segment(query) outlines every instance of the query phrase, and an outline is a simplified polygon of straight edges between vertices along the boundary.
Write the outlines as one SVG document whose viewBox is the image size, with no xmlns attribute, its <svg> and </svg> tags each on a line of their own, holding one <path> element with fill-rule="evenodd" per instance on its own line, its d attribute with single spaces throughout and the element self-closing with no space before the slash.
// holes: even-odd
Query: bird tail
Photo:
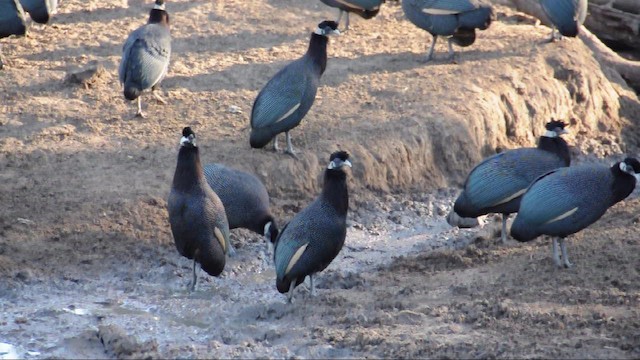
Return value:
<svg viewBox="0 0 640 360">
<path fill-rule="evenodd" d="M 374 17 L 379 13 L 380 9 L 381 8 L 377 8 L 373 10 L 367 10 L 361 11 L 363 12 L 359 14 L 362 18 L 366 19 L 370 19 Z"/>
<path fill-rule="evenodd" d="M 512 224 L 510 233 L 512 237 L 518 241 L 522 242 L 526 242 L 530 241 L 534 239 L 541 234 L 535 230 L 531 226 L 527 226 L 520 216 L 517 215 L 513 223 Z"/>
<path fill-rule="evenodd" d="M 196 256 L 196 260 L 200 263 L 202 269 L 210 275 L 213 276 L 219 276 L 222 272 L 225 266 L 226 258 L 221 246 L 210 245 L 208 246 L 201 246 L 201 249 L 197 252 Z M 219 245 L 215 240 L 213 242 Z"/>
<path fill-rule="evenodd" d="M 125 98 L 129 100 L 133 100 L 137 99 L 140 95 L 142 91 L 138 88 L 130 85 L 125 84 L 124 90 L 124 94 Z"/>
<path fill-rule="evenodd" d="M 494 17 L 493 9 L 489 6 L 482 6 L 478 8 L 471 11 L 465 12 L 458 15 L 459 25 L 460 28 L 475 29 L 485 30 L 489 27 Z"/>
</svg>

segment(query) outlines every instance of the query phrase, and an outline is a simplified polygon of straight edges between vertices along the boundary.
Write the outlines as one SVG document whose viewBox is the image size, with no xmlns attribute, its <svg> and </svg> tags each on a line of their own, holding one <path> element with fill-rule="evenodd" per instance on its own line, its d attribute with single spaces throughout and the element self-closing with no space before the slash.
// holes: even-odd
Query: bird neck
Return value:
<svg viewBox="0 0 640 360">
<path fill-rule="evenodd" d="M 542 150 L 548 151 L 557 155 L 564 161 L 566 166 L 570 166 L 570 156 L 569 147 L 566 141 L 562 138 L 558 136 L 554 137 L 541 136 L 539 139 L 538 148 Z"/>
<path fill-rule="evenodd" d="M 179 149 L 178 159 L 173 181 L 173 187 L 178 190 L 187 190 L 195 186 L 202 184 L 206 181 L 204 177 L 203 170 L 200 159 L 198 147 L 188 147 L 184 146 Z"/>
<path fill-rule="evenodd" d="M 164 26 L 169 27 L 169 18 L 168 13 L 164 10 L 156 9 L 152 9 L 149 15 L 148 24 L 160 24 Z"/>
<path fill-rule="evenodd" d="M 620 169 L 620 164 L 616 163 L 610 169 L 613 175 L 614 179 L 612 187 L 613 193 L 612 201 L 610 206 L 624 199 L 631 194 L 634 189 L 636 185 L 636 180 L 635 176 L 625 172 Z"/>
<path fill-rule="evenodd" d="M 322 192 L 322 196 L 336 209 L 339 214 L 346 216 L 348 208 L 348 189 L 346 179 L 346 174 L 343 170 L 337 169 L 326 169 L 324 177 L 324 183 Z"/>
<path fill-rule="evenodd" d="M 309 46 L 307 51 L 307 55 L 312 59 L 313 63 L 317 66 L 322 76 L 326 68 L 327 60 L 327 46 L 329 39 L 325 36 L 312 33 L 310 40 Z"/>
</svg>

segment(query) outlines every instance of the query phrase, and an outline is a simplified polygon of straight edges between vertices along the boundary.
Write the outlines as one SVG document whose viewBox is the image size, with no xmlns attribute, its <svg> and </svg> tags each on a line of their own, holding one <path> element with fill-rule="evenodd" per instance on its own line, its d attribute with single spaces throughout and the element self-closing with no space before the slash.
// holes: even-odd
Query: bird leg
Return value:
<svg viewBox="0 0 640 360">
<path fill-rule="evenodd" d="M 346 12 L 346 16 L 345 27 L 343 31 L 345 32 L 349 30 L 350 20 L 349 12 Z"/>
<path fill-rule="evenodd" d="M 146 116 L 147 115 L 143 113 L 142 109 L 141 100 L 141 96 L 139 96 L 137 100 L 137 105 L 138 109 L 137 110 L 136 117 L 145 118 Z"/>
<path fill-rule="evenodd" d="M 293 149 L 290 135 L 288 131 L 286 133 L 285 131 L 287 146 L 285 153 L 286 153 L 294 157 L 295 158 L 297 158 L 296 154 Z"/>
<path fill-rule="evenodd" d="M 562 267 L 562 264 L 559 257 L 558 248 L 558 238 L 553 238 L 552 248 L 553 254 L 553 259 L 555 263 L 558 267 Z"/>
<path fill-rule="evenodd" d="M 550 42 L 552 43 L 558 40 L 561 40 L 562 38 L 562 34 L 559 33 L 555 27 L 552 27 L 552 30 L 551 35 L 549 41 Z"/>
<path fill-rule="evenodd" d="M 339 15 L 336 21 L 336 22 L 339 26 L 339 24 L 343 15 L 343 13 L 344 11 L 340 9 L 339 10 Z"/>
<path fill-rule="evenodd" d="M 273 149 L 276 153 L 277 152 L 279 151 L 278 142 L 278 135 L 276 135 L 273 140 Z"/>
<path fill-rule="evenodd" d="M 313 298 L 315 295 L 315 288 L 314 284 L 313 275 L 309 275 L 310 281 L 310 294 Z"/>
<path fill-rule="evenodd" d="M 229 240 L 228 244 L 228 248 L 227 255 L 231 258 L 236 256 L 236 251 L 232 244 L 231 244 Z"/>
<path fill-rule="evenodd" d="M 564 238 L 560 238 L 559 243 L 560 241 L 560 245 L 562 256 L 562 258 L 564 265 L 565 268 L 570 268 L 572 265 L 569 260 L 568 257 L 565 240 Z"/>
<path fill-rule="evenodd" d="M 293 295 L 295 287 L 296 282 L 296 278 L 295 280 L 294 278 L 290 285 L 290 287 L 287 298 L 288 298 L 288 303 L 292 303 Z"/>
<path fill-rule="evenodd" d="M 502 232 L 501 236 L 502 244 L 505 245 L 507 244 L 507 222 L 509 215 L 510 214 L 503 213 L 502 216 Z"/>
<path fill-rule="evenodd" d="M 193 270 L 193 279 L 190 285 L 190 291 L 192 292 L 194 291 L 196 287 L 197 279 L 196 265 L 197 265 L 195 256 L 194 255 Z"/>
<path fill-rule="evenodd" d="M 431 61 L 433 58 L 433 56 L 437 39 L 437 35 L 432 35 L 432 37 L 433 37 L 431 46 L 429 50 L 425 61 Z"/>
<path fill-rule="evenodd" d="M 160 96 L 160 94 L 155 91 L 155 88 L 152 88 L 152 94 L 154 97 L 160 104 L 165 105 L 168 103 Z"/>
<path fill-rule="evenodd" d="M 452 37 L 449 37 L 448 40 L 448 54 L 449 52 L 448 60 L 452 61 L 451 62 L 451 63 L 456 64 L 457 62 L 455 59 L 455 54 L 453 48 L 452 41 Z"/>
</svg>

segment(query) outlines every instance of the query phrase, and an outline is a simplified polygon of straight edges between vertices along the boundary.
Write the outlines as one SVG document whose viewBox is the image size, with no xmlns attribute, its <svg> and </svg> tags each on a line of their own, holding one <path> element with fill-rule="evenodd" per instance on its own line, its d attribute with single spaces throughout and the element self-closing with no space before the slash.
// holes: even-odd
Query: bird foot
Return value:
<svg viewBox="0 0 640 360">
<path fill-rule="evenodd" d="M 295 159 L 297 160 L 299 159 L 296 152 L 295 152 L 291 150 L 285 150 L 284 153 L 289 155 Z"/>
<path fill-rule="evenodd" d="M 565 269 L 568 269 L 572 267 L 574 265 L 571 262 L 567 261 L 565 261 L 563 265 Z"/>
<path fill-rule="evenodd" d="M 167 104 L 166 100 L 163 99 L 159 94 L 155 93 L 153 93 L 153 95 L 156 100 L 158 104 L 166 105 Z"/>
<path fill-rule="evenodd" d="M 138 111 L 135 115 L 136 118 L 143 118 L 143 119 L 147 117 L 147 116 L 144 112 L 140 111 Z"/>
</svg>

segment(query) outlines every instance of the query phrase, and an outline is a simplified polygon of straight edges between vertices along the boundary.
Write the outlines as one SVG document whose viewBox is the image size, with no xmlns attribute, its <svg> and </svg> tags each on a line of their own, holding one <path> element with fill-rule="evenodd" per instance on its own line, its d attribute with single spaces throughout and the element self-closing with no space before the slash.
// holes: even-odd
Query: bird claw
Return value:
<svg viewBox="0 0 640 360">
<path fill-rule="evenodd" d="M 295 159 L 297 160 L 299 159 L 297 155 L 294 151 L 286 150 L 285 149 L 284 153 L 289 155 Z"/>
<path fill-rule="evenodd" d="M 140 118 L 144 119 L 148 116 L 143 112 L 139 111 L 140 112 L 137 112 L 135 116 L 136 118 Z"/>
</svg>

